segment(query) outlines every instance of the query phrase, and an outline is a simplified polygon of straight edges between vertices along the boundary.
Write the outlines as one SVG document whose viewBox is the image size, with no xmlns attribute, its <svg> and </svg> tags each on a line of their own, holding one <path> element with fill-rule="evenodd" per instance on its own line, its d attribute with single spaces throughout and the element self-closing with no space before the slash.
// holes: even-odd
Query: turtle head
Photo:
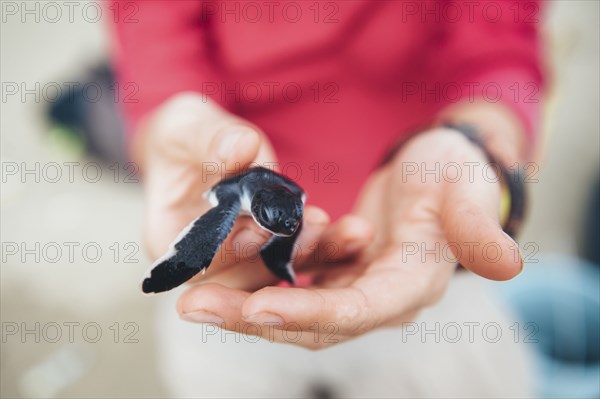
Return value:
<svg viewBox="0 0 600 399">
<path fill-rule="evenodd" d="M 290 236 L 294 234 L 299 227 L 303 214 L 303 203 L 300 197 L 296 195 L 286 188 L 281 186 L 272 186 L 258 190 L 253 196 L 251 204 L 251 213 L 258 224 L 265 229 L 278 236 Z"/>
</svg>

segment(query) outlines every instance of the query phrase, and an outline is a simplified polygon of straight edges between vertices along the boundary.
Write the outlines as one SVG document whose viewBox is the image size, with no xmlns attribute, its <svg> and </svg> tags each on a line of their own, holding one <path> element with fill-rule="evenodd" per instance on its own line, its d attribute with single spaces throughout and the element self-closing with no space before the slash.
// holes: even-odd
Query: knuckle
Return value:
<svg viewBox="0 0 600 399">
<path fill-rule="evenodd" d="M 189 137 L 190 132 L 205 139 L 206 133 L 210 130 L 202 127 L 206 125 L 219 113 L 218 109 L 199 94 L 191 92 L 186 92 L 175 95 L 164 102 L 152 117 L 151 126 L 151 131 L 156 141 L 160 144 L 174 141 L 177 143 L 182 138 Z M 191 144 L 186 142 L 187 145 Z"/>
</svg>

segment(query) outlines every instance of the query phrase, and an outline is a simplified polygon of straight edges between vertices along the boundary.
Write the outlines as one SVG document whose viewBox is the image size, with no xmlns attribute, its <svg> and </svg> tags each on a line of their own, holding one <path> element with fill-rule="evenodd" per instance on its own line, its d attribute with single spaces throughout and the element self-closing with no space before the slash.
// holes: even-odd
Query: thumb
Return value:
<svg viewBox="0 0 600 399">
<path fill-rule="evenodd" d="M 523 268 L 523 260 L 517 244 L 503 231 L 499 221 L 499 189 L 486 182 L 450 184 L 442 208 L 442 222 L 449 247 L 464 267 L 477 274 L 493 280 L 508 280 L 519 274 Z"/>
<path fill-rule="evenodd" d="M 263 141 L 262 134 L 257 129 L 234 118 L 227 118 L 211 123 L 206 123 L 189 132 L 182 145 L 183 153 L 182 164 L 196 167 L 201 177 L 202 185 L 209 187 L 214 185 L 224 178 L 229 177 L 242 171 L 255 161 Z"/>
<path fill-rule="evenodd" d="M 258 128 L 243 120 L 229 113 L 213 102 L 203 99 L 201 95 L 193 93 L 184 93 L 176 96 L 163 105 L 153 121 L 153 150 L 169 159 L 187 167 L 191 165 L 201 168 L 204 183 L 212 185 L 227 174 L 234 173 L 248 166 L 257 156 L 263 141 L 263 134 Z"/>
<path fill-rule="evenodd" d="M 218 174 L 224 175 L 237 172 L 249 166 L 256 158 L 259 152 L 262 141 L 262 134 L 257 129 L 236 120 L 232 120 L 215 132 L 210 143 L 206 156 L 202 156 L 203 146 L 199 145 L 199 155 L 195 160 L 202 168 L 203 174 L 211 175 Z"/>
</svg>

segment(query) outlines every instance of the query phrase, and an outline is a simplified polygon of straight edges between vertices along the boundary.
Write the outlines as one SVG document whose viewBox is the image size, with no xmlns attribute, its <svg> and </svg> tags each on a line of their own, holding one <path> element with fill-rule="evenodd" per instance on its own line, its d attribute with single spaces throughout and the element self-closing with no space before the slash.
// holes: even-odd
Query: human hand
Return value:
<svg viewBox="0 0 600 399">
<path fill-rule="evenodd" d="M 502 232 L 499 221 L 500 184 L 484 178 L 483 174 L 474 172 L 472 181 L 464 169 L 461 178 L 455 181 L 422 174 L 407 175 L 405 168 L 408 164 L 417 165 L 422 170 L 434 170 L 436 163 L 441 167 L 452 162 L 462 166 L 467 162 L 478 162 L 480 166 L 487 162 L 484 153 L 461 134 L 452 130 L 439 128 L 422 134 L 409 141 L 391 162 L 376 172 L 365 185 L 352 215 L 342 219 L 324 230 L 321 242 L 339 242 L 339 234 L 359 233 L 366 237 L 376 232 L 368 247 L 355 258 L 341 262 L 325 264 L 321 262 L 313 275 L 313 285 L 306 288 L 267 287 L 253 292 L 212 284 L 191 287 L 180 298 L 177 309 L 184 320 L 218 323 L 224 329 L 259 335 L 278 342 L 289 342 L 309 348 L 320 348 L 358 336 L 380 327 L 396 326 L 415 317 L 419 310 L 436 302 L 441 298 L 458 262 L 475 273 L 494 280 L 505 280 L 516 276 L 522 269 L 522 258 L 514 241 Z M 491 256 L 481 249 L 488 243 L 500 250 Z"/>
<path fill-rule="evenodd" d="M 276 158 L 267 137 L 255 126 L 229 113 L 194 93 L 176 95 L 163 105 L 141 125 L 141 130 L 137 135 L 137 152 L 144 174 L 146 203 L 145 218 L 145 246 L 153 260 L 166 251 L 169 244 L 185 226 L 209 209 L 210 205 L 202 195 L 222 178 L 234 172 L 243 170 L 251 164 L 259 164 L 277 168 Z M 215 281 L 228 286 L 246 289 L 255 289 L 276 281 L 259 260 L 257 250 L 271 236 L 256 225 L 251 218 L 242 217 L 238 219 L 230 235 L 225 241 L 204 276 L 199 276 L 191 280 Z M 327 213 L 316 207 L 309 206 L 305 208 L 304 225 L 297 244 L 302 248 L 309 248 L 314 244 L 329 222 Z"/>
</svg>

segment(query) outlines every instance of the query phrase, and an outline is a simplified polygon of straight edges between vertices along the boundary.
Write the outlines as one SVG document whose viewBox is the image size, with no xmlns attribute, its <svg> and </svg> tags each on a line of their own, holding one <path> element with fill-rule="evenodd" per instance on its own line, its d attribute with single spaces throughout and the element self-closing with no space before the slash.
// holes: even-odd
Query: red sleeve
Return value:
<svg viewBox="0 0 600 399">
<path fill-rule="evenodd" d="M 203 83 L 215 78 L 208 61 L 210 43 L 205 23 L 202 18 L 202 2 L 193 0 L 187 1 L 152 0 L 124 0 L 110 3 L 116 38 L 114 56 L 122 103 L 127 119 L 129 132 L 133 131 L 136 124 L 143 116 L 174 94 L 185 91 L 201 91 Z M 118 7 L 118 13 L 114 12 L 114 7 Z"/>
<path fill-rule="evenodd" d="M 447 12 L 440 14 L 446 16 L 438 25 L 438 32 L 433 36 L 428 63 L 431 78 L 436 82 L 451 83 L 472 87 L 473 91 L 463 90 L 463 96 L 482 98 L 489 102 L 501 102 L 510 107 L 521 120 L 530 143 L 534 141 L 539 125 L 543 78 L 541 56 L 543 52 L 539 30 L 542 18 L 540 3 L 536 1 L 477 1 L 455 2 L 447 0 L 439 0 L 436 5 Z M 452 9 L 461 9 L 462 15 L 458 23 L 452 23 Z"/>
</svg>

